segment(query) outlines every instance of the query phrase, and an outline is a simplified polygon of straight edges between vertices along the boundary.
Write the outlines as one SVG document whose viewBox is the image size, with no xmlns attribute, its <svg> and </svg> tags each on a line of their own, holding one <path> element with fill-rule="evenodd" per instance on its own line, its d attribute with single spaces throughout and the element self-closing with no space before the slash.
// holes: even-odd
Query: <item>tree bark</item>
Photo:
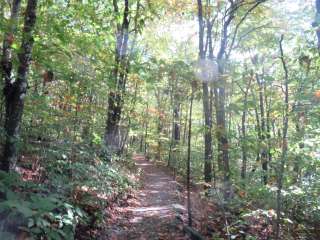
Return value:
<svg viewBox="0 0 320 240">
<path fill-rule="evenodd" d="M 127 64 L 127 55 L 129 35 L 129 4 L 128 0 L 124 0 L 124 4 L 123 21 L 121 25 L 119 23 L 117 26 L 116 40 L 115 59 L 115 66 L 112 75 L 114 81 L 115 89 L 109 93 L 108 102 L 107 120 L 106 124 L 105 137 L 105 143 L 109 150 L 111 154 L 120 154 L 121 150 L 121 140 L 122 136 L 120 123 L 123 105 L 123 96 L 125 92 L 126 84 L 126 77 L 128 69 Z M 116 0 L 113 0 L 114 11 L 118 16 L 119 12 L 118 6 Z"/>
<path fill-rule="evenodd" d="M 194 95 L 195 87 L 193 86 L 194 84 L 192 86 L 192 91 L 190 101 L 189 117 L 188 135 L 188 140 L 187 159 L 187 200 L 188 220 L 188 226 L 190 227 L 192 226 L 192 222 L 191 195 L 190 196 L 191 188 L 190 190 L 191 186 L 191 142 L 192 118 L 192 114 Z"/>
<path fill-rule="evenodd" d="M 212 162 L 211 164 L 212 158 L 212 112 L 210 106 L 209 93 L 209 89 L 208 82 L 203 81 L 202 85 L 203 93 L 203 109 L 205 121 L 204 142 L 205 147 L 204 156 L 204 178 L 205 182 L 212 182 Z M 204 29 L 203 10 L 202 1 L 198 0 L 198 11 L 199 33 L 199 54 L 200 64 L 204 61 L 206 56 L 204 48 Z M 209 33 L 211 35 L 211 31 L 210 26 L 206 26 L 208 27 L 208 38 L 210 39 L 212 36 L 209 36 Z M 212 41 L 211 46 L 212 48 Z"/>
<path fill-rule="evenodd" d="M 161 98 L 161 94 L 159 89 L 156 89 L 155 92 L 156 97 L 157 101 L 157 105 L 158 109 L 157 108 L 158 113 L 157 126 L 157 144 L 158 142 L 157 151 L 157 160 L 161 161 L 162 151 L 162 138 L 161 140 L 162 135 L 163 125 L 161 113 L 162 113 Z"/>
<path fill-rule="evenodd" d="M 173 160 L 173 164 L 174 176 L 176 175 L 177 161 L 178 158 L 179 160 L 179 151 L 180 133 L 180 104 L 178 101 L 176 96 L 174 100 L 174 101 L 173 120 L 173 127 L 172 136 L 173 140 L 172 149 L 171 148 L 172 153 L 171 157 Z"/>
<path fill-rule="evenodd" d="M 9 24 L 8 28 L 8 32 L 5 33 L 4 36 L 2 51 L 1 66 L 1 77 L 2 77 L 4 81 L 3 98 L 4 96 L 3 102 L 1 98 L 1 109 L 0 107 L 1 115 L 1 120 L 1 124 L 3 120 L 2 111 L 3 107 L 4 107 L 6 112 L 6 98 L 5 100 L 6 91 L 10 89 L 11 85 L 12 65 L 12 51 L 11 46 L 13 43 L 17 27 L 18 22 L 17 24 L 21 4 L 21 0 L 14 0 L 12 3 L 11 8 L 11 12 Z M 1 16 L 4 17 L 4 3 L 1 3 Z M 7 118 L 5 117 L 6 113 L 4 113 L 4 118 Z"/>
<path fill-rule="evenodd" d="M 229 16 L 227 20 L 224 22 L 223 26 L 222 35 L 219 52 L 217 57 L 218 67 L 218 75 L 219 73 L 217 85 L 215 90 L 216 110 L 217 137 L 218 143 L 218 162 L 220 166 L 223 170 L 223 176 L 225 192 L 225 198 L 228 199 L 230 194 L 230 177 L 229 154 L 229 143 L 227 135 L 226 122 L 225 101 L 225 82 L 224 78 L 225 68 L 225 63 L 226 59 L 225 56 L 227 44 L 228 34 L 228 29 L 231 22 L 234 16 Z"/>
<path fill-rule="evenodd" d="M 285 88 L 284 95 L 285 93 L 284 100 L 285 105 L 284 110 L 283 124 L 282 135 L 282 150 L 281 159 L 278 170 L 277 179 L 277 207 L 276 211 L 277 215 L 276 224 L 276 240 L 280 239 L 280 230 L 281 220 L 282 202 L 281 193 L 283 186 L 283 178 L 285 163 L 287 158 L 288 146 L 288 142 L 287 135 L 288 131 L 289 115 L 289 86 L 288 88 L 289 80 L 289 75 L 288 70 L 284 56 L 283 47 L 283 45 L 284 35 L 282 35 L 279 43 L 280 53 L 281 60 L 285 76 L 284 79 L 284 84 Z"/>
<path fill-rule="evenodd" d="M 130 62 L 133 57 L 137 39 L 139 27 L 138 24 L 138 20 L 140 13 L 140 0 L 137 0 L 136 5 L 134 20 L 134 34 L 132 42 L 132 45 L 129 51 L 128 56 L 123 59 L 122 64 L 124 68 L 123 73 L 124 74 L 120 75 L 120 79 L 123 79 L 124 84 L 124 88 L 122 92 L 124 92 L 126 87 L 126 83 L 130 69 Z M 135 90 L 133 102 L 132 107 L 129 113 L 128 118 L 128 124 L 126 128 L 126 132 L 125 136 L 122 140 L 120 154 L 123 154 L 123 151 L 128 139 L 128 135 L 131 128 L 131 118 L 130 113 L 134 112 L 137 98 L 138 87 L 138 83 L 136 83 L 135 86 Z M 127 52 L 128 46 L 129 34 L 128 30 L 129 26 L 129 21 L 127 21 L 125 25 L 127 25 L 125 33 L 125 50 L 123 51 Z M 142 148 L 142 141 L 141 143 L 141 150 Z"/>
<path fill-rule="evenodd" d="M 268 181 L 268 157 L 266 139 L 266 120 L 265 113 L 264 92 L 263 83 L 258 74 L 256 74 L 256 79 L 259 89 L 259 98 L 260 118 L 261 122 L 260 129 L 260 148 L 261 164 L 263 173 L 262 178 L 262 182 L 266 185 Z"/>
<path fill-rule="evenodd" d="M 3 43 L 2 56 L 2 63 L 1 61 L 2 69 L 2 75 L 4 82 L 4 95 L 6 95 L 6 91 L 9 90 L 12 84 L 12 78 L 11 80 L 12 70 L 12 51 L 11 47 L 13 43 L 15 36 L 17 25 L 18 18 L 21 4 L 21 0 L 14 0 L 12 3 L 10 20 L 9 27 L 9 31 L 5 34 Z"/>
<path fill-rule="evenodd" d="M 10 45 L 5 45 L 2 64 L 3 68 L 5 83 L 4 91 L 6 112 L 5 123 L 6 138 L 2 163 L 1 168 L 2 170 L 7 171 L 14 168 L 16 164 L 18 156 L 18 151 L 20 128 L 24 106 L 24 101 L 27 91 L 27 76 L 32 54 L 33 40 L 33 32 L 36 21 L 37 0 L 28 0 L 25 16 L 22 42 L 18 59 L 19 60 L 16 80 L 13 82 L 11 78 L 12 65 L 10 56 L 6 54 L 10 53 Z M 12 18 L 14 22 L 18 15 L 19 9 L 20 1 L 14 1 L 14 4 L 12 8 Z"/>
<path fill-rule="evenodd" d="M 147 145 L 148 129 L 148 121 L 146 118 L 145 126 L 144 141 L 145 145 L 144 143 L 144 156 L 147 157 Z M 146 111 L 146 115 L 148 115 L 149 107 L 148 103 L 147 102 Z"/>
<path fill-rule="evenodd" d="M 316 5 L 316 13 L 315 22 L 313 24 L 314 27 L 317 27 L 317 30 L 316 31 L 318 43 L 317 42 L 319 52 L 320 50 L 320 23 L 318 22 L 317 22 L 319 18 L 320 14 L 320 0 L 317 0 L 315 1 Z"/>
<path fill-rule="evenodd" d="M 244 109 L 242 113 L 241 124 L 241 135 L 242 133 L 241 139 L 242 159 L 241 174 L 241 178 L 244 179 L 246 178 L 247 164 L 247 141 L 246 124 L 248 108 L 248 96 L 251 85 L 252 76 L 250 76 L 249 79 L 246 89 L 244 93 Z"/>
<path fill-rule="evenodd" d="M 265 98 L 266 116 L 266 137 L 268 145 L 267 153 L 268 159 L 268 164 L 271 164 L 272 160 L 271 145 L 272 147 L 271 138 L 271 125 L 270 121 L 271 105 L 271 98 L 268 102 L 267 85 L 265 81 L 264 84 L 264 92 Z M 269 171 L 270 173 L 270 170 Z"/>
<path fill-rule="evenodd" d="M 180 97 L 178 91 L 178 78 L 177 78 L 175 73 L 175 69 L 173 69 L 173 70 L 170 75 L 171 75 L 171 82 L 172 82 L 170 98 L 171 98 L 172 115 L 171 134 L 171 139 L 169 153 L 168 166 L 173 168 L 175 174 L 176 168 L 176 160 L 178 156 L 178 152 L 177 147 L 179 144 L 181 136 L 180 129 L 180 109 L 181 111 Z"/>
<path fill-rule="evenodd" d="M 203 83 L 203 106 L 205 122 L 204 142 L 205 144 L 204 165 L 204 178 L 205 182 L 211 182 L 212 180 L 212 163 L 211 165 L 212 157 L 212 113 L 210 110 L 210 106 L 208 88 L 208 83 Z"/>
</svg>

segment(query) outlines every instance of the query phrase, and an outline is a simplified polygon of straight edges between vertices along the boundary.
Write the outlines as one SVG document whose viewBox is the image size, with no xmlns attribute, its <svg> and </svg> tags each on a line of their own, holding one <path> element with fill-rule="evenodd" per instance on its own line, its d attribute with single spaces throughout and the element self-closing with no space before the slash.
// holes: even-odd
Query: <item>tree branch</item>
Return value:
<svg viewBox="0 0 320 240">
<path fill-rule="evenodd" d="M 239 28 L 243 22 L 244 22 L 251 12 L 255 9 L 261 4 L 267 1 L 268 0 L 257 0 L 255 4 L 254 2 L 254 5 L 250 7 L 247 11 L 242 17 L 239 22 L 236 26 L 235 30 L 233 34 L 233 37 L 228 54 L 227 53 L 227 57 L 229 57 L 231 52 L 233 48 L 234 42 L 235 44 L 235 39 L 236 39 Z"/>
</svg>

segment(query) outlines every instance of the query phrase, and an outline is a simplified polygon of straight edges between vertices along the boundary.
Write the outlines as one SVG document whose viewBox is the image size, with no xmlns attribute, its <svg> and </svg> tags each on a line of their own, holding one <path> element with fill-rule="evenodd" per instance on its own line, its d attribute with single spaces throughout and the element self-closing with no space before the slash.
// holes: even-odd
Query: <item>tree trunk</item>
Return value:
<svg viewBox="0 0 320 240">
<path fill-rule="evenodd" d="M 177 147 L 179 143 L 180 139 L 180 108 L 179 95 L 177 91 L 178 87 L 178 80 L 174 71 L 176 71 L 174 69 L 171 73 L 171 83 L 170 100 L 170 104 L 172 108 L 172 114 L 171 133 L 171 137 L 169 153 L 168 166 L 173 168 L 175 172 L 177 153 Z"/>
<path fill-rule="evenodd" d="M 320 0 L 316 0 L 315 3 L 316 1 L 316 17 L 315 21 L 313 25 L 314 27 L 318 27 L 315 29 L 317 29 L 316 31 L 318 42 L 318 49 L 320 52 L 320 26 L 319 28 L 320 24 L 318 19 L 318 17 L 320 14 Z"/>
<path fill-rule="evenodd" d="M 144 135 L 141 135 L 140 140 L 140 142 L 139 149 L 141 153 L 143 151 L 143 149 Z M 143 123 L 142 128 L 144 128 L 144 124 Z"/>
<path fill-rule="evenodd" d="M 203 81 L 202 85 L 203 93 L 203 109 L 205 121 L 204 142 L 205 147 L 204 156 L 204 179 L 207 183 L 212 181 L 212 163 L 211 165 L 212 157 L 212 112 L 210 107 L 209 94 L 209 89 L 208 82 Z M 198 0 L 198 12 L 199 34 L 199 53 L 200 65 L 204 61 L 206 56 L 204 48 L 204 29 L 203 10 L 202 1 Z M 210 26 L 208 26 L 208 34 L 211 34 Z M 212 37 L 208 35 L 209 39 Z"/>
<path fill-rule="evenodd" d="M 241 174 L 241 178 L 244 179 L 246 178 L 247 164 L 247 142 L 246 127 L 246 123 L 248 108 L 248 98 L 249 90 L 251 86 L 251 82 L 252 76 L 250 76 L 249 81 L 246 88 L 244 95 L 244 109 L 242 114 L 241 123 L 241 135 L 242 133 L 241 140 L 242 158 Z"/>
<path fill-rule="evenodd" d="M 11 77 L 12 65 L 11 60 L 10 42 L 8 38 L 5 41 L 4 48 L 3 61 L 2 65 L 4 74 L 5 84 L 4 90 L 6 114 L 5 121 L 6 141 L 5 142 L 3 158 L 1 166 L 1 170 L 7 171 L 14 168 L 16 164 L 18 156 L 18 151 L 20 127 L 21 123 L 24 106 L 24 101 L 27 90 L 27 75 L 32 55 L 33 39 L 33 31 L 36 21 L 36 16 L 37 0 L 28 0 L 26 9 L 23 33 L 23 37 L 19 55 L 18 57 L 19 61 L 16 80 L 12 83 Z M 19 11 L 20 1 L 14 1 L 12 8 L 11 20 L 16 21 Z M 12 35 L 13 31 L 11 31 Z"/>
<path fill-rule="evenodd" d="M 191 186 L 191 140 L 192 120 L 192 110 L 193 106 L 194 94 L 195 89 L 193 85 L 192 88 L 192 90 L 190 102 L 189 117 L 188 136 L 188 140 L 187 159 L 187 200 L 188 220 L 188 226 L 192 227 L 192 221 L 191 202 L 191 194 L 190 196 Z"/>
<path fill-rule="evenodd" d="M 174 176 L 176 174 L 177 160 L 179 157 L 179 150 L 178 148 L 180 140 L 180 105 L 177 101 L 176 96 L 174 100 L 175 101 L 173 113 L 173 120 L 172 139 L 173 140 L 172 142 L 171 149 L 170 149 L 172 152 L 171 157 L 173 161 L 172 162 L 174 172 Z"/>
<path fill-rule="evenodd" d="M 182 144 L 185 144 L 187 136 L 187 132 L 188 116 L 188 106 L 186 106 L 186 111 L 184 116 L 184 120 L 183 135 L 183 140 Z"/>
<path fill-rule="evenodd" d="M 295 157 L 293 167 L 294 174 L 293 179 L 293 183 L 297 183 L 299 180 L 301 174 L 300 165 L 302 164 L 299 164 L 303 161 L 303 157 L 299 154 L 296 156 Z M 296 124 L 296 131 L 297 137 L 299 140 L 300 141 L 299 146 L 300 151 L 302 152 L 304 148 L 303 138 L 304 134 L 304 127 L 303 122 L 301 125 L 301 120 L 299 115 L 298 120 L 298 121 Z"/>
<path fill-rule="evenodd" d="M 203 83 L 203 106 L 205 122 L 204 142 L 205 144 L 204 165 L 204 178 L 205 182 L 211 182 L 212 180 L 212 163 L 211 165 L 212 157 L 212 113 L 210 110 L 210 106 L 208 88 L 208 83 Z"/>
<path fill-rule="evenodd" d="M 264 84 L 264 93 L 265 97 L 266 115 L 266 137 L 268 145 L 267 153 L 268 157 L 268 164 L 271 164 L 272 160 L 271 145 L 272 147 L 271 138 L 271 125 L 270 120 L 271 104 L 271 100 L 268 101 L 267 86 L 265 81 Z M 270 170 L 269 171 L 270 173 Z"/>
<path fill-rule="evenodd" d="M 259 89 L 259 98 L 260 118 L 261 122 L 260 139 L 260 148 L 261 164 L 263 173 L 262 178 L 262 182 L 267 185 L 268 179 L 268 157 L 266 139 L 266 122 L 265 113 L 264 98 L 263 83 L 258 74 L 256 74 L 256 79 Z"/>
<path fill-rule="evenodd" d="M 144 144 L 145 142 L 144 147 L 144 155 L 146 158 L 147 154 L 147 148 L 148 144 L 147 143 L 148 129 L 148 122 L 146 122 L 145 129 Z"/>
<path fill-rule="evenodd" d="M 282 43 L 284 38 L 284 35 L 282 35 L 279 44 L 283 69 L 285 74 L 284 81 L 285 90 L 284 93 L 285 93 L 284 100 L 285 105 L 284 110 L 283 124 L 282 135 L 282 149 L 281 160 L 278 168 L 277 181 L 277 207 L 276 211 L 277 215 L 276 224 L 276 240 L 280 239 L 280 230 L 281 220 L 282 202 L 281 193 L 283 185 L 283 178 L 285 163 L 287 158 L 288 146 L 288 141 L 287 137 L 289 118 L 289 86 L 288 88 L 289 80 L 289 76 L 287 66 L 285 61 Z"/>
<path fill-rule="evenodd" d="M 121 149 L 121 143 L 122 133 L 120 124 L 121 116 L 123 105 L 123 95 L 125 91 L 126 85 L 126 77 L 128 69 L 127 64 L 127 55 L 129 35 L 129 4 L 128 0 L 124 0 L 124 5 L 123 20 L 122 25 L 118 24 L 117 27 L 116 39 L 115 60 L 115 66 L 112 77 L 114 81 L 115 87 L 115 91 L 110 91 L 108 99 L 108 106 L 106 127 L 105 134 L 105 143 L 109 150 L 111 154 L 115 153 L 120 155 Z M 114 10 L 116 14 L 119 14 L 119 10 L 118 8 L 117 1 L 113 0 Z"/>
<path fill-rule="evenodd" d="M 218 95 L 214 98 L 218 101 L 216 105 L 216 119 L 217 129 L 218 151 L 218 163 L 220 163 L 223 171 L 223 175 L 226 193 L 226 197 L 228 197 L 230 185 L 230 178 L 229 155 L 229 145 L 226 131 L 225 104 L 225 92 L 224 83 L 222 79 L 223 77 L 223 70 L 221 66 L 219 66 L 219 72 L 220 78 L 218 90 L 214 92 Z"/>
<path fill-rule="evenodd" d="M 217 128 L 218 152 L 218 162 L 220 166 L 223 170 L 224 186 L 225 193 L 224 194 L 225 199 L 230 198 L 230 192 L 231 188 L 230 179 L 229 153 L 229 145 L 226 126 L 226 118 L 225 105 L 226 101 L 225 90 L 225 85 L 226 83 L 224 78 L 225 70 L 225 63 L 227 60 L 226 51 L 228 39 L 228 30 L 231 23 L 234 17 L 234 14 L 230 14 L 227 19 L 223 22 L 222 30 L 222 34 L 220 42 L 220 46 L 219 51 L 217 55 L 218 71 L 218 79 L 215 91 L 216 121 Z M 233 8 L 234 3 L 231 3 Z"/>
<path fill-rule="evenodd" d="M 12 46 L 14 40 L 17 27 L 18 16 L 19 14 L 21 4 L 21 0 L 15 0 L 12 2 L 11 9 L 11 13 L 10 20 L 8 26 L 8 30 L 9 31 L 4 34 L 4 38 L 2 52 L 1 67 L 1 71 L 2 77 L 4 81 L 3 98 L 4 96 L 3 103 L 1 100 L 1 123 L 2 121 L 2 108 L 5 107 L 6 103 L 5 94 L 6 96 L 6 90 L 10 90 L 9 89 L 11 85 L 12 63 L 12 53 L 11 44 Z M 1 16 L 4 17 L 4 3 L 1 3 Z"/>
<path fill-rule="evenodd" d="M 148 129 L 148 119 L 147 115 L 148 117 L 149 105 L 147 101 L 146 110 L 146 119 L 145 126 L 144 141 L 144 156 L 147 157 L 147 145 Z"/>
<path fill-rule="evenodd" d="M 157 160 L 161 161 L 162 149 L 162 136 L 163 124 L 161 114 L 162 110 L 161 101 L 161 94 L 159 89 L 158 88 L 155 92 L 156 97 L 157 101 L 157 105 L 158 109 L 157 108 L 158 113 L 157 126 L 157 145 L 158 143 L 157 150 Z"/>
<path fill-rule="evenodd" d="M 256 124 L 256 129 L 258 137 L 257 142 L 260 143 L 261 139 L 261 130 L 260 119 L 258 111 L 257 106 L 255 106 L 255 110 Z M 258 143 L 258 145 L 256 158 L 256 162 L 258 163 L 262 162 L 260 160 L 260 147 Z M 254 97 L 255 99 L 255 96 Z"/>
</svg>

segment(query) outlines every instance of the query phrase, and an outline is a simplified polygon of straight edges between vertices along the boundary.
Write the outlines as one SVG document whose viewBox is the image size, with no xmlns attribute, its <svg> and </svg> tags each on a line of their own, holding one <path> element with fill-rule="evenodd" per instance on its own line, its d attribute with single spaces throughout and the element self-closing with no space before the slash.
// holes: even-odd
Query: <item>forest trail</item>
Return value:
<svg viewBox="0 0 320 240">
<path fill-rule="evenodd" d="M 174 240 L 190 239 L 182 232 L 182 221 L 178 219 L 186 213 L 183 202 L 184 202 L 183 193 L 179 191 L 179 187 L 176 181 L 163 169 L 146 160 L 143 155 L 134 155 L 133 159 L 135 160 L 136 166 L 142 170 L 142 187 L 138 190 L 134 199 L 128 206 L 117 209 L 119 216 L 113 228 L 106 239 L 119 240 L 145 240 L 155 240 L 176 239 Z"/>
</svg>

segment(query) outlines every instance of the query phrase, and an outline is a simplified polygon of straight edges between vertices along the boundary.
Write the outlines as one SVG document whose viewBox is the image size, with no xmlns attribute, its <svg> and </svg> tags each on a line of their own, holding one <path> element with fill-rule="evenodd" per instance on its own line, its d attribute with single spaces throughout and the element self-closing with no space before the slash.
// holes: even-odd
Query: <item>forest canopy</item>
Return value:
<svg viewBox="0 0 320 240">
<path fill-rule="evenodd" d="M 67 0 L 0 0 L 0 77 L 0 239 L 129 239 L 129 235 L 134 239 L 151 239 L 153 230 L 159 239 L 319 239 L 320 213 L 320 56 L 320 0 Z M 113 208 L 128 205 L 132 212 L 132 198 L 144 205 L 139 191 L 145 191 L 156 181 L 165 181 L 164 185 L 177 186 L 183 200 L 179 202 L 184 208 L 177 230 L 162 230 L 174 235 L 163 235 L 159 233 L 165 223 L 158 221 L 161 227 L 142 230 L 130 221 L 123 227 L 118 220 L 111 221 L 116 214 Z M 159 185 L 159 189 L 149 189 L 163 205 L 177 206 L 170 197 L 162 197 L 161 192 L 171 191 Z M 146 216 L 140 216 L 142 225 L 152 226 Z M 124 235 L 116 235 L 114 228 L 119 228 Z M 180 236 L 181 228 L 187 233 Z"/>
</svg>

